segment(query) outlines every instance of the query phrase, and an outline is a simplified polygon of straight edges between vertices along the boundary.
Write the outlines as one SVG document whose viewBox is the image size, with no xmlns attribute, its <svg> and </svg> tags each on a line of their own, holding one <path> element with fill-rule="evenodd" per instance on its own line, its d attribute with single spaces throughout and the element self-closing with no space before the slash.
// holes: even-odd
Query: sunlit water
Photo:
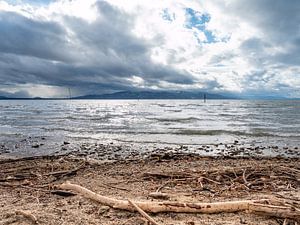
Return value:
<svg viewBox="0 0 300 225">
<path fill-rule="evenodd" d="M 21 101 L 17 100 L 12 101 L 2 100 L 0 104 L 0 142 L 11 142 L 30 137 L 45 137 L 45 142 L 51 142 L 58 145 L 64 140 L 70 140 L 76 142 L 83 142 L 94 141 L 106 143 L 112 142 L 121 144 L 130 143 L 141 146 L 162 145 L 188 145 L 195 146 L 204 144 L 231 143 L 237 140 L 241 143 L 251 144 L 299 146 L 300 140 L 300 101 L 270 101 L 226 100 L 210 100 L 205 103 L 200 100 L 80 100 L 26 100 Z"/>
</svg>

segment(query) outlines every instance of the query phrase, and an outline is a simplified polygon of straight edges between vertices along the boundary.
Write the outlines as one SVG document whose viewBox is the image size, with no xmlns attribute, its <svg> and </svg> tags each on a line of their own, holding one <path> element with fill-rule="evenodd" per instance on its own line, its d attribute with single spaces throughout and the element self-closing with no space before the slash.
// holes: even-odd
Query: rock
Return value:
<svg viewBox="0 0 300 225">
<path fill-rule="evenodd" d="M 191 221 L 187 222 L 188 225 L 195 225 L 195 222 Z"/>
<path fill-rule="evenodd" d="M 247 224 L 244 218 L 242 217 L 240 217 L 240 223 L 243 224 Z"/>
<path fill-rule="evenodd" d="M 70 142 L 64 141 L 63 144 L 66 145 L 70 144 Z"/>
<path fill-rule="evenodd" d="M 109 206 L 101 206 L 98 211 L 98 214 L 102 214 L 108 211 L 110 208 Z"/>
<path fill-rule="evenodd" d="M 159 192 L 152 192 L 147 195 L 150 197 L 156 199 L 169 199 L 170 197 L 168 194 Z"/>
<path fill-rule="evenodd" d="M 235 139 L 234 144 L 238 144 L 240 142 L 236 140 Z"/>
<path fill-rule="evenodd" d="M 34 144 L 30 147 L 35 148 L 39 148 L 40 146 L 40 145 L 36 143 L 37 144 Z"/>
</svg>

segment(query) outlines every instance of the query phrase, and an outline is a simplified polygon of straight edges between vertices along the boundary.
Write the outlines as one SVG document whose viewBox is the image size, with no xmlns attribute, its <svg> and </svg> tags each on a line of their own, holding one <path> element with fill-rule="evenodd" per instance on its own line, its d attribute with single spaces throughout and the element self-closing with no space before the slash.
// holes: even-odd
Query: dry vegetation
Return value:
<svg viewBox="0 0 300 225">
<path fill-rule="evenodd" d="M 99 194 L 115 199 L 138 201 L 156 202 L 161 201 L 169 201 L 176 203 L 220 202 L 238 200 L 254 200 L 269 199 L 263 204 L 284 207 L 296 215 L 295 219 L 286 219 L 278 214 L 278 218 L 271 216 L 250 214 L 245 211 L 230 213 L 209 214 L 193 213 L 194 214 L 169 212 L 149 215 L 159 224 L 247 224 L 295 224 L 300 211 L 300 168 L 299 159 L 256 159 L 206 158 L 194 155 L 165 153 L 161 155 L 156 154 L 151 155 L 145 159 L 116 161 L 105 162 L 70 156 L 34 157 L 15 160 L 9 159 L 0 161 L 0 224 L 71 224 L 148 224 L 147 220 L 140 213 L 111 208 L 88 199 L 74 191 L 58 189 L 59 185 L 67 181 L 80 185 Z M 133 204 L 129 203 L 131 210 L 135 208 Z"/>
</svg>

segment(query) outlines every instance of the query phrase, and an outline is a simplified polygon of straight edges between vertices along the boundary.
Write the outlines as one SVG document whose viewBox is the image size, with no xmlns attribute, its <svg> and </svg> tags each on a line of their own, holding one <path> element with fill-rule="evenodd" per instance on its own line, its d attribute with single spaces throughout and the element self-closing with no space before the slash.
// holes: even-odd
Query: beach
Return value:
<svg viewBox="0 0 300 225">
<path fill-rule="evenodd" d="M 36 218 L 38 224 L 148 224 L 144 217 L 136 212 L 129 212 L 125 210 L 114 209 L 86 198 L 79 193 L 60 189 L 59 185 L 68 182 L 79 185 L 103 196 L 124 200 L 156 202 L 154 201 L 169 201 L 177 203 L 218 202 L 241 200 L 277 199 L 277 201 L 291 204 L 286 206 L 299 208 L 300 192 L 300 175 L 299 158 L 237 157 L 232 156 L 204 157 L 198 154 L 182 152 L 178 149 L 168 150 L 157 149 L 141 156 L 134 155 L 125 159 L 105 158 L 99 159 L 74 153 L 48 156 L 35 156 L 16 159 L 2 158 L 0 165 L 1 174 L 0 181 L 1 195 L 0 224 L 33 224 L 32 218 L 26 219 L 19 211 L 28 212 Z M 262 215 L 262 216 L 241 211 L 242 212 L 209 214 L 197 213 L 179 213 L 171 212 L 150 214 L 155 221 L 160 224 L 284 224 L 284 218 L 279 218 Z M 289 220 L 285 220 L 291 224 L 297 224 Z"/>
<path fill-rule="evenodd" d="M 232 0 L 199 1 L 195 0 L 156 1 L 82 0 L 0 0 L 0 225 L 244 225 L 300 225 L 300 1 L 266 0 L 262 1 Z"/>
<path fill-rule="evenodd" d="M 146 201 L 146 212 L 159 224 L 296 224 L 294 217 L 298 215 L 300 195 L 300 158 L 298 101 L 247 101 L 211 100 L 204 104 L 198 100 L 100 100 L 57 100 L 39 101 L 35 100 L 21 101 L 1 101 L 0 128 L 0 224 L 149 224 L 143 215 L 136 210 L 129 200 L 139 207 L 141 201 Z M 123 204 L 123 208 L 116 208 L 114 204 L 106 204 L 92 200 L 77 189 L 99 194 L 105 199 Z M 244 206 L 235 205 L 228 211 L 222 204 L 229 205 L 235 200 Z M 155 204 L 163 211 L 154 213 L 147 206 Z M 205 208 L 212 205 L 222 205 L 219 210 Z"/>
</svg>

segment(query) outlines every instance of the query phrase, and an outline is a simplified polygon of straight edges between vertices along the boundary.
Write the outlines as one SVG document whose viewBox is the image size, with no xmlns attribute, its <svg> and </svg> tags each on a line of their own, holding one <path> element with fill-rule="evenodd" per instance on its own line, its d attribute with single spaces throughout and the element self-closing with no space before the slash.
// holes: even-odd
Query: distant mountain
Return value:
<svg viewBox="0 0 300 225">
<path fill-rule="evenodd" d="M 68 98 L 48 98 L 34 97 L 32 98 L 28 97 L 24 98 L 20 97 L 10 97 L 0 96 L 0 100 L 61 100 L 70 99 Z"/>
<path fill-rule="evenodd" d="M 207 99 L 231 99 L 232 97 L 223 96 L 223 95 L 199 92 L 177 91 L 121 91 L 123 92 L 118 92 L 109 94 L 95 95 L 88 95 L 76 97 L 72 98 L 75 99 L 203 99 L 205 94 Z"/>
</svg>

